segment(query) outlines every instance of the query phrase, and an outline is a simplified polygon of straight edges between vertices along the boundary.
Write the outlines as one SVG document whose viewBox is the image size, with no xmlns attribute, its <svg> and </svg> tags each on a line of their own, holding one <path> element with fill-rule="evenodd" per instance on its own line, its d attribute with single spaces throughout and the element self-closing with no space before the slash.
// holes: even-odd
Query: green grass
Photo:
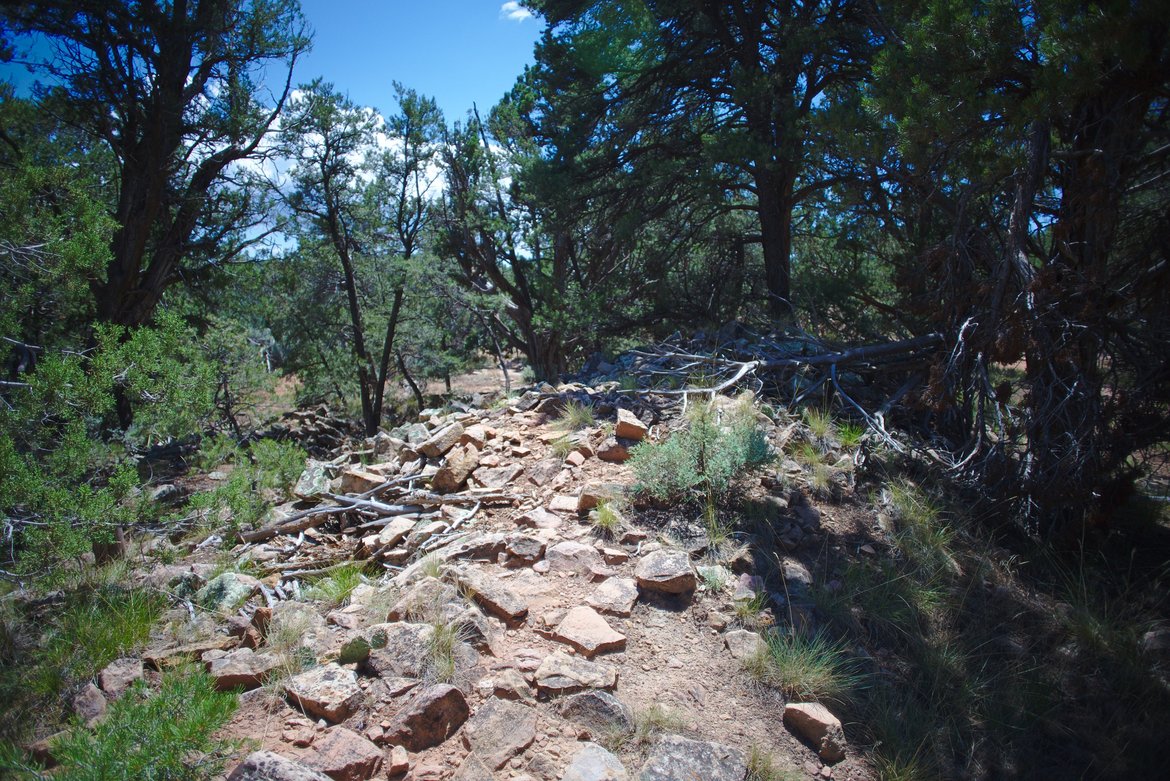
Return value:
<svg viewBox="0 0 1170 781">
<path fill-rule="evenodd" d="M 595 422 L 593 408 L 589 405 L 570 400 L 565 405 L 560 416 L 554 425 L 557 429 L 570 432 L 576 431 L 593 426 Z"/>
<path fill-rule="evenodd" d="M 756 745 L 751 745 L 748 756 L 748 767 L 746 781 L 802 781 L 804 774 L 800 769 L 790 766 L 778 764 L 772 755 Z"/>
<path fill-rule="evenodd" d="M 0 711 L 0 740 L 19 741 L 36 728 L 61 722 L 66 712 L 64 698 L 84 681 L 91 678 L 111 662 L 145 643 L 164 606 L 163 598 L 152 592 L 104 586 L 96 589 L 69 593 L 61 606 L 53 607 L 43 614 L 21 615 L 10 610 L 3 618 L 4 629 L 0 636 L 0 701 L 6 704 Z"/>
<path fill-rule="evenodd" d="M 757 628 L 760 624 L 763 611 L 766 605 L 766 598 L 761 592 L 748 600 L 739 600 L 734 603 L 734 617 L 738 623 L 747 628 Z"/>
<path fill-rule="evenodd" d="M 713 566 L 704 568 L 700 572 L 700 579 L 705 590 L 714 594 L 720 594 L 727 586 L 728 580 L 722 569 Z"/>
<path fill-rule="evenodd" d="M 432 553 L 425 556 L 421 561 L 419 573 L 421 577 L 430 577 L 440 579 L 442 574 L 443 561 L 436 553 Z"/>
<path fill-rule="evenodd" d="M 442 683 L 453 683 L 457 680 L 458 668 L 457 654 L 460 645 L 465 644 L 468 638 L 467 632 L 461 625 L 444 620 L 440 617 L 436 617 L 429 622 L 433 631 L 427 643 L 427 678 Z"/>
<path fill-rule="evenodd" d="M 911 561 L 928 571 L 959 573 L 959 565 L 952 552 L 955 534 L 954 530 L 944 519 L 942 511 L 935 500 L 919 488 L 905 481 L 892 483 L 889 489 L 891 509 L 898 527 L 895 539 L 897 546 Z"/>
<path fill-rule="evenodd" d="M 796 444 L 792 452 L 793 459 L 799 464 L 806 466 L 813 466 L 822 464 L 824 455 L 820 448 L 811 442 L 806 441 Z"/>
<path fill-rule="evenodd" d="M 607 539 L 612 539 L 622 530 L 624 523 L 624 519 L 619 511 L 609 502 L 600 502 L 594 511 L 589 515 L 593 528 L 598 534 Z"/>
<path fill-rule="evenodd" d="M 660 734 L 678 733 L 684 731 L 685 723 L 681 715 L 676 711 L 658 704 L 654 704 L 643 710 L 636 711 L 634 719 L 634 726 L 632 730 L 615 730 L 599 737 L 598 742 L 611 751 L 617 752 L 647 744 Z"/>
<path fill-rule="evenodd" d="M 811 407 L 805 407 L 802 414 L 805 423 L 810 433 L 815 439 L 823 441 L 830 439 L 834 433 L 834 427 L 831 415 L 828 412 Z"/>
<path fill-rule="evenodd" d="M 190 669 L 165 674 L 159 692 L 151 693 L 141 681 L 110 706 L 107 716 L 92 731 L 77 727 L 53 744 L 53 755 L 61 764 L 51 777 L 65 781 L 103 781 L 107 779 L 178 779 L 193 781 L 222 777 L 227 759 L 235 748 L 233 743 L 212 738 L 213 733 L 227 723 L 238 704 L 235 694 L 216 692 L 212 679 L 206 673 Z M 15 778 L 42 778 L 29 766 L 12 763 L 15 752 L 0 750 L 0 770 L 9 769 Z"/>
<path fill-rule="evenodd" d="M 771 632 L 765 635 L 765 648 L 756 656 L 745 661 L 745 669 L 753 680 L 779 691 L 789 700 L 847 702 L 863 681 L 843 643 L 831 640 L 823 633 L 807 634 L 801 633 L 783 634 Z"/>
<path fill-rule="evenodd" d="M 553 455 L 559 459 L 563 460 L 576 449 L 577 445 L 567 436 L 562 436 L 550 443 L 550 448 Z"/>
<path fill-rule="evenodd" d="M 850 422 L 842 422 L 837 424 L 837 437 L 842 447 L 846 449 L 854 449 L 859 446 L 866 432 L 866 427 Z"/>
<path fill-rule="evenodd" d="M 318 600 L 335 607 L 344 604 L 355 588 L 363 583 L 363 565 L 356 563 L 349 563 L 334 569 L 326 576 L 315 582 L 306 592 L 306 597 L 313 600 Z"/>
</svg>

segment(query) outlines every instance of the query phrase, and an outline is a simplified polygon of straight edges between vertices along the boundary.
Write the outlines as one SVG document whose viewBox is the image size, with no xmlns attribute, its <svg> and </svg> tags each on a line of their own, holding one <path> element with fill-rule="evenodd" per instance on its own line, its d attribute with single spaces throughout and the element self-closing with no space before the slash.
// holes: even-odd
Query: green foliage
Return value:
<svg viewBox="0 0 1170 781">
<path fill-rule="evenodd" d="M 837 436 L 842 446 L 847 449 L 853 449 L 859 446 L 866 432 L 866 427 L 846 421 L 842 422 L 837 425 Z"/>
<path fill-rule="evenodd" d="M 789 700 L 804 701 L 848 701 L 863 680 L 844 644 L 830 639 L 823 633 L 809 634 L 795 632 L 788 634 L 770 632 L 765 635 L 765 648 L 757 655 L 745 660 L 745 669 L 754 680 L 778 690 Z"/>
<path fill-rule="evenodd" d="M 0 716 L 0 740 L 18 740 L 38 724 L 52 724 L 62 719 L 65 712 L 64 697 L 85 680 L 93 677 L 109 663 L 145 642 L 165 603 L 158 594 L 108 585 L 95 588 L 91 585 L 67 595 L 63 605 L 55 606 L 49 615 L 24 615 L 8 609 L 2 619 L 5 641 L 0 649 L 0 699 L 7 703 Z"/>
<path fill-rule="evenodd" d="M 316 581 L 306 592 L 306 598 L 323 601 L 334 607 L 344 604 L 354 589 L 364 581 L 363 574 L 364 567 L 356 563 L 350 563 L 329 571 L 328 575 Z"/>
<path fill-rule="evenodd" d="M 208 466 L 215 465 L 230 469 L 227 479 L 215 488 L 195 495 L 188 504 L 187 509 L 203 516 L 209 525 L 215 526 L 225 514 L 229 530 L 238 531 L 258 525 L 272 507 L 273 499 L 282 500 L 304 468 L 306 454 L 300 447 L 292 443 L 272 440 L 258 440 L 246 448 L 238 446 L 224 435 L 208 440 L 203 451 L 203 463 Z"/>
<path fill-rule="evenodd" d="M 752 745 L 749 752 L 748 761 L 748 767 L 746 781 L 798 781 L 804 778 L 802 771 L 790 765 L 779 765 L 771 754 L 762 749 L 757 745 Z"/>
<path fill-rule="evenodd" d="M 235 748 L 232 743 L 211 736 L 227 722 L 238 705 L 235 694 L 216 692 L 211 677 L 202 671 L 185 670 L 164 674 L 159 692 L 151 693 L 141 681 L 110 706 L 108 715 L 92 730 L 74 729 L 54 743 L 53 751 L 61 766 L 52 776 L 67 781 L 105 781 L 109 779 L 170 779 L 174 781 L 199 781 L 222 776 L 226 761 Z"/>
<path fill-rule="evenodd" d="M 712 406 L 697 405 L 691 413 L 685 429 L 675 432 L 663 443 L 643 443 L 633 449 L 630 463 L 637 479 L 637 491 L 660 502 L 674 504 L 687 500 L 695 492 L 715 503 L 726 501 L 737 479 L 770 462 L 772 456 L 762 430 L 758 427 L 751 404 L 742 402 L 726 411 L 722 421 Z"/>
</svg>

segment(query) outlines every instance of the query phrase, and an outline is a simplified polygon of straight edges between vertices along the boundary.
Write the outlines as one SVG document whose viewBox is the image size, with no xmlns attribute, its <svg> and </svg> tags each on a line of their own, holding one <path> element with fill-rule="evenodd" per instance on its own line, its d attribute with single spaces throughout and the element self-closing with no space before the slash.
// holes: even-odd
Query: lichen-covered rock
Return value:
<svg viewBox="0 0 1170 781">
<path fill-rule="evenodd" d="M 680 594 L 692 592 L 696 588 L 697 578 L 689 557 L 684 551 L 663 549 L 650 553 L 642 558 L 636 566 L 635 575 L 640 588 L 647 591 L 671 594 Z"/>
<path fill-rule="evenodd" d="M 332 781 L 328 776 L 300 763 L 269 751 L 259 751 L 251 754 L 227 776 L 227 781 Z"/>
<path fill-rule="evenodd" d="M 337 722 L 343 721 L 356 711 L 362 701 L 362 693 L 357 683 L 355 673 L 336 664 L 329 664 L 309 670 L 293 677 L 284 686 L 285 693 L 292 702 L 311 715 Z"/>
<path fill-rule="evenodd" d="M 462 733 L 465 746 L 475 753 L 491 768 L 497 770 L 501 769 L 514 757 L 520 754 L 535 741 L 537 716 L 536 711 L 532 708 L 514 701 L 491 698 L 481 707 L 466 725 Z"/>
<path fill-rule="evenodd" d="M 546 657 L 540 664 L 535 674 L 537 687 L 547 694 L 565 694 L 577 692 L 586 689 L 613 689 L 617 683 L 617 671 L 614 666 L 602 663 L 592 662 L 557 651 Z"/>
<path fill-rule="evenodd" d="M 624 766 L 616 756 L 599 745 L 587 742 L 572 758 L 562 777 L 562 781 L 626 781 L 629 777 Z"/>
<path fill-rule="evenodd" d="M 741 750 L 718 743 L 693 740 L 674 735 L 665 735 L 654 744 L 639 775 L 639 781 L 678 781 L 682 779 L 702 779 L 706 781 L 744 781 L 747 774 L 746 758 Z"/>
</svg>

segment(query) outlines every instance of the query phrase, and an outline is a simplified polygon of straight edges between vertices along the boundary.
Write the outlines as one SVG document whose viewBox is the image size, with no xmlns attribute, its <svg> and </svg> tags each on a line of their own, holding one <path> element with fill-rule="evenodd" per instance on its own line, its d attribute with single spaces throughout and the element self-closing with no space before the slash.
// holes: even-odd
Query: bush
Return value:
<svg viewBox="0 0 1170 781">
<path fill-rule="evenodd" d="M 64 781 L 107 781 L 111 779 L 166 779 L 170 781 L 197 781 L 221 776 L 233 745 L 227 741 L 211 739 L 212 734 L 226 723 L 237 706 L 236 694 L 216 692 L 212 679 L 206 673 L 190 670 L 170 673 L 164 676 L 160 692 L 152 694 L 141 681 L 111 705 L 107 716 L 92 731 L 76 728 L 54 743 L 53 752 L 61 766 L 52 777 Z M 41 777 L 27 766 L 23 768 L 8 766 L 15 774 L 24 769 L 28 778 Z M 0 767 L 12 760 L 12 751 L 0 752 Z"/>
<path fill-rule="evenodd" d="M 698 405 L 690 415 L 686 428 L 673 434 L 663 443 L 644 443 L 633 448 L 631 462 L 636 478 L 636 491 L 657 501 L 669 504 L 678 504 L 690 498 L 704 498 L 709 504 L 722 503 L 727 499 L 738 479 L 750 472 L 769 463 L 773 457 L 762 430 L 757 426 L 753 407 L 745 401 L 725 412 L 722 421 L 712 405 Z"/>
<path fill-rule="evenodd" d="M 831 640 L 822 633 L 810 634 L 794 633 L 789 636 L 770 631 L 766 637 L 765 649 L 745 662 L 746 671 L 757 681 L 781 691 L 787 699 L 797 701 L 842 701 L 848 699 L 850 692 L 860 684 L 861 680 L 843 644 Z"/>
<path fill-rule="evenodd" d="M 236 446 L 225 437 L 217 437 L 204 445 L 204 465 L 219 465 L 230 461 L 236 464 L 225 482 L 213 490 L 196 495 L 188 505 L 188 509 L 207 514 L 213 522 L 220 512 L 226 512 L 230 516 L 229 527 L 234 531 L 257 526 L 271 507 L 270 494 L 283 499 L 304 467 L 306 453 L 295 444 L 266 440 L 257 441 L 247 450 Z"/>
</svg>

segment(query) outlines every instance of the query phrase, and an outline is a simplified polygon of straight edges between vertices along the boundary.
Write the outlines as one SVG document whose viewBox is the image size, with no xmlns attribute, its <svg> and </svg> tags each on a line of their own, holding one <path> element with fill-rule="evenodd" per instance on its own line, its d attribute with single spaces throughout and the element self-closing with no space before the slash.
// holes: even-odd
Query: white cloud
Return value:
<svg viewBox="0 0 1170 781">
<path fill-rule="evenodd" d="M 528 9 L 521 7 L 519 3 L 514 0 L 509 0 L 509 2 L 504 2 L 500 8 L 500 18 L 511 21 L 522 22 L 533 17 L 533 15 Z"/>
</svg>

